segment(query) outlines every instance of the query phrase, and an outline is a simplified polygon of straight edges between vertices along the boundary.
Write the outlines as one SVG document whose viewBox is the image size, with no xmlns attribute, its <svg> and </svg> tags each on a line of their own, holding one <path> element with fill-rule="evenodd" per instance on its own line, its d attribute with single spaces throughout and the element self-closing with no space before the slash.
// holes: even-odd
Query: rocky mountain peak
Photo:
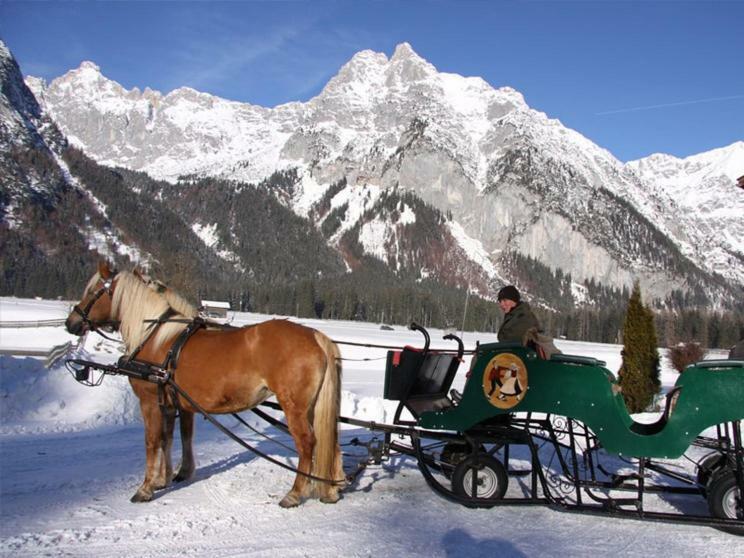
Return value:
<svg viewBox="0 0 744 558">
<path fill-rule="evenodd" d="M 658 296 L 684 285 L 682 258 L 689 257 L 697 264 L 744 283 L 736 241 L 723 243 L 715 233 L 722 221 L 711 218 L 703 224 L 689 217 L 672 195 L 633 167 L 620 164 L 611 154 L 554 119 L 529 107 L 520 93 L 509 86 L 496 89 L 481 78 L 440 72 L 405 43 L 398 45 L 391 57 L 365 49 L 352 57 L 314 100 L 268 109 L 225 100 L 184 87 L 161 98 L 156 91 L 128 91 L 102 76 L 96 65 L 86 64 L 49 84 L 45 97 L 50 111 L 65 132 L 95 160 L 143 171 L 157 178 L 176 182 L 181 175 L 214 176 L 258 184 L 278 170 L 294 169 L 297 179 L 283 201 L 305 219 L 335 185 L 343 182 L 345 190 L 323 201 L 347 231 L 355 227 L 367 205 L 349 202 L 343 218 L 339 200 L 359 194 L 400 188 L 411 192 L 443 214 L 497 262 L 505 246 L 571 275 L 577 281 L 593 279 L 612 286 L 629 286 L 639 274 Z M 670 258 L 676 258 L 676 269 L 669 269 Z M 740 270 L 726 273 L 726 265 Z M 673 254 L 665 260 L 655 254 Z"/>
<path fill-rule="evenodd" d="M 4 60 L 13 58 L 11 53 L 9 49 L 5 43 L 0 38 L 0 60 Z"/>
<path fill-rule="evenodd" d="M 392 57 L 391 57 L 387 74 L 387 82 L 389 86 L 395 83 L 402 85 L 407 85 L 420 81 L 430 79 L 437 74 L 436 68 L 417 54 L 408 43 L 403 42 L 397 46 Z"/>
<path fill-rule="evenodd" d="M 114 83 L 103 76 L 99 66 L 90 61 L 83 61 L 78 68 L 68 71 L 61 79 L 65 82 L 69 82 L 73 81 L 79 86 L 96 86 L 106 82 Z"/>
<path fill-rule="evenodd" d="M 100 74 L 101 72 L 100 67 L 92 61 L 82 61 L 78 69 L 78 72 L 89 72 L 96 73 Z"/>
<path fill-rule="evenodd" d="M 25 84 L 19 67 L 15 59 L 4 43 L 0 40 L 0 127 L 4 133 L 0 139 L 4 144 L 16 141 L 38 143 L 38 135 L 36 128 L 41 117 L 41 109 L 37 100 Z M 11 134 L 12 129 L 19 130 L 20 134 Z"/>
</svg>

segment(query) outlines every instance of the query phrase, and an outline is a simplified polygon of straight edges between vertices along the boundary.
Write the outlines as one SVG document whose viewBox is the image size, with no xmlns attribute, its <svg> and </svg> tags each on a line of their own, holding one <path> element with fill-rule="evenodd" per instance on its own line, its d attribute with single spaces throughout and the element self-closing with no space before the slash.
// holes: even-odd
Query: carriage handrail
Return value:
<svg viewBox="0 0 744 558">
<path fill-rule="evenodd" d="M 461 339 L 461 338 L 453 334 L 448 334 L 442 337 L 445 340 L 455 340 L 458 344 L 457 358 L 461 361 L 465 351 L 464 348 L 464 344 Z"/>
<path fill-rule="evenodd" d="M 423 334 L 425 339 L 425 344 L 423 350 L 424 354 L 428 352 L 430 344 L 430 337 L 428 332 L 426 329 L 415 322 L 412 322 L 408 328 L 413 331 L 417 331 Z"/>
<path fill-rule="evenodd" d="M 402 350 L 406 348 L 405 346 L 395 345 L 386 345 L 363 343 L 347 341 L 342 341 L 337 339 L 333 339 L 334 343 L 341 345 L 355 346 L 359 347 L 372 348 L 391 350 Z M 459 350 L 434 348 L 430 351 L 443 354 L 459 354 Z M 463 354 L 471 355 L 476 353 L 476 349 L 464 349 Z M 450 337 L 445 335 L 444 339 L 448 339 Z"/>
</svg>

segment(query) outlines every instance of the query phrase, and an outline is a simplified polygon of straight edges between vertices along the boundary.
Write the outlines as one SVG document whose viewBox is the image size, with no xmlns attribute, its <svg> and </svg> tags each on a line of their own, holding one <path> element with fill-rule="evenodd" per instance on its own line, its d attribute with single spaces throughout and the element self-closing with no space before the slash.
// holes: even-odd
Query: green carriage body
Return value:
<svg viewBox="0 0 744 558">
<path fill-rule="evenodd" d="M 552 360 L 541 360 L 534 351 L 519 345 L 494 343 L 480 346 L 474 359 L 460 404 L 448 409 L 421 413 L 419 427 L 464 432 L 497 416 L 512 413 L 548 413 L 572 418 L 581 421 L 592 430 L 608 453 L 633 457 L 678 458 L 685 452 L 696 437 L 707 428 L 727 422 L 744 419 L 744 362 L 719 360 L 701 362 L 689 367 L 681 373 L 672 391 L 665 413 L 656 423 L 646 424 L 635 422 L 628 412 L 614 375 L 604 367 L 604 363 L 592 358 L 556 354 Z M 492 378 L 498 369 L 504 370 L 511 367 L 514 379 L 507 395 L 499 395 Z"/>
</svg>

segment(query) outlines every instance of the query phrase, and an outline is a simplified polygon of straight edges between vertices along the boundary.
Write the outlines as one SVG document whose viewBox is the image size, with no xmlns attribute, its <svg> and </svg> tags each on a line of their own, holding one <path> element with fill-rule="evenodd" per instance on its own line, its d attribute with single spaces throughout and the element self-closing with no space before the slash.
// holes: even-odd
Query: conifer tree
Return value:
<svg viewBox="0 0 744 558">
<path fill-rule="evenodd" d="M 640 285 L 636 282 L 630 297 L 623 327 L 623 360 L 619 382 L 629 412 L 634 413 L 642 412 L 652 403 L 654 396 L 660 390 L 660 361 L 657 348 L 657 338 L 651 310 L 642 304 Z"/>
</svg>

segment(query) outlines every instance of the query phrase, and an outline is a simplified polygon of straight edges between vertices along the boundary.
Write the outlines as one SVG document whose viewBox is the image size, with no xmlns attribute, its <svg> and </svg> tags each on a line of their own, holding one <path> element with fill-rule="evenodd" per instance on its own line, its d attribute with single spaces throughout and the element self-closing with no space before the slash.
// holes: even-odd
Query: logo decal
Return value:
<svg viewBox="0 0 744 558">
<path fill-rule="evenodd" d="M 528 378 L 526 366 L 518 356 L 508 353 L 501 353 L 494 357 L 485 368 L 483 379 L 483 386 L 484 394 L 491 404 L 501 409 L 508 409 L 517 405 L 525 396 L 528 386 Z"/>
</svg>

